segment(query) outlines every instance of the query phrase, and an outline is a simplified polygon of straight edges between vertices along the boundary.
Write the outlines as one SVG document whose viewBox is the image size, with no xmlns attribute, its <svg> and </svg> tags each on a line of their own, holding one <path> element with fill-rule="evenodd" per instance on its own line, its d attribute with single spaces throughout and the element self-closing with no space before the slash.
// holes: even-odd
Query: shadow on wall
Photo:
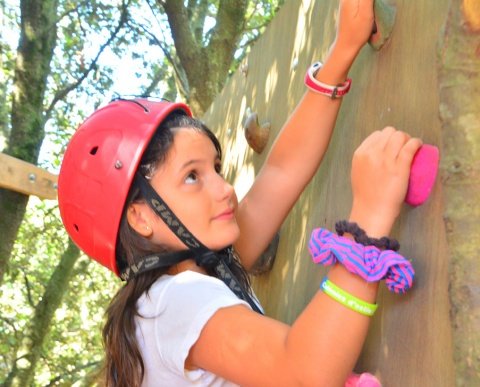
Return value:
<svg viewBox="0 0 480 387">
<path fill-rule="evenodd" d="M 435 2 L 412 2 L 405 0 L 387 1 L 396 4 L 397 14 L 391 40 L 379 52 L 367 46 L 361 52 L 349 74 L 353 80 L 351 92 L 345 97 L 330 147 L 318 172 L 299 200 L 282 226 L 278 254 L 272 271 L 254 279 L 254 287 L 269 316 L 292 323 L 317 290 L 325 269 L 314 266 L 308 254 L 307 245 L 312 229 L 319 226 L 333 229 L 335 221 L 347 218 L 351 207 L 350 168 L 353 151 L 367 135 L 388 125 L 392 125 L 441 148 L 442 143 L 439 107 L 437 61 L 437 42 L 448 13 L 450 0 L 439 0 Z M 310 63 L 325 57 L 334 36 L 337 1 L 291 1 L 285 3 L 262 37 L 258 40 L 239 70 L 233 75 L 204 118 L 224 143 L 226 176 L 235 185 L 240 197 L 245 194 L 259 170 L 277 133 L 304 93 L 303 77 Z M 439 178 L 427 203 L 415 209 L 405 207 L 392 234 L 401 244 L 401 253 L 412 260 L 417 273 L 415 286 L 405 298 L 388 294 L 382 285 L 378 300 L 379 308 L 372 322 L 370 333 L 358 365 L 359 370 L 368 370 L 380 376 L 385 386 L 401 386 L 450 387 L 454 384 L 448 290 L 448 251 L 443 216 L 443 188 Z M 268 121 L 272 124 L 267 148 L 259 155 L 249 148 L 243 132 L 243 125 L 247 111 L 257 112 L 261 122 Z"/>
</svg>

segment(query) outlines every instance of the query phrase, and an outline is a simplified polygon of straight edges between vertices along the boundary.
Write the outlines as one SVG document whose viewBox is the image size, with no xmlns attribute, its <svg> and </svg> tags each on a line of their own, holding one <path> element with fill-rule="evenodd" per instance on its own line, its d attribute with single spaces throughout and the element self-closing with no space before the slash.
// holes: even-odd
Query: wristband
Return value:
<svg viewBox="0 0 480 387">
<path fill-rule="evenodd" d="M 397 240 L 390 238 L 386 237 L 378 238 L 372 238 L 367 235 L 365 231 L 358 226 L 356 222 L 348 222 L 344 220 L 336 222 L 335 227 L 336 231 L 339 236 L 343 236 L 345 232 L 351 234 L 356 242 L 361 244 L 365 246 L 374 246 L 383 249 L 397 251 L 399 250 L 400 246 Z"/>
<path fill-rule="evenodd" d="M 332 265 L 338 262 L 344 266 L 350 272 L 359 276 L 369 282 L 375 282 L 385 279 L 387 288 L 392 292 L 402 294 L 412 287 L 415 272 L 411 263 L 401 255 L 391 250 L 381 250 L 374 246 L 364 246 L 348 238 L 336 235 L 325 229 L 320 228 L 313 230 L 308 246 L 312 259 L 315 263 L 327 266 Z"/>
<path fill-rule="evenodd" d="M 362 300 L 352 295 L 339 287 L 333 283 L 325 276 L 320 286 L 323 292 L 339 303 L 352 310 L 366 316 L 373 316 L 378 306 L 376 304 L 372 304 Z"/>
<path fill-rule="evenodd" d="M 312 91 L 329 97 L 332 99 L 335 99 L 344 95 L 347 94 L 350 89 L 351 83 L 352 82 L 349 77 L 345 82 L 335 86 L 329 85 L 318 81 L 315 77 L 318 71 L 322 66 L 322 62 L 314 62 L 309 68 L 306 73 L 304 81 L 306 86 Z"/>
</svg>

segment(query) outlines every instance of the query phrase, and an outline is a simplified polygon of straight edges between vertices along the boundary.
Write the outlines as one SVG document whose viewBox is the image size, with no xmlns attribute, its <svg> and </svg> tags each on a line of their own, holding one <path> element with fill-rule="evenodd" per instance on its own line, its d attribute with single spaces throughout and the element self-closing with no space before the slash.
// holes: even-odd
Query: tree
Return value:
<svg viewBox="0 0 480 387">
<path fill-rule="evenodd" d="M 151 22 L 143 20 L 135 27 L 150 37 L 151 43 L 160 47 L 174 72 L 176 87 L 182 97 L 191 107 L 195 115 L 202 116 L 224 85 L 231 70 L 236 68 L 240 60 L 245 54 L 247 49 L 256 40 L 282 4 L 284 0 L 259 0 L 255 1 L 241 0 L 220 0 L 216 1 L 196 0 L 181 1 L 173 0 L 157 0 L 156 4 L 148 3 L 152 12 L 160 27 L 168 22 L 169 31 L 162 31 L 162 38 L 151 32 L 153 26 Z"/>
<path fill-rule="evenodd" d="M 57 204 L 52 201 L 44 202 L 33 200 L 27 212 L 28 216 L 21 226 L 18 239 L 24 242 L 15 244 L 14 257 L 8 276 L 10 281 L 3 286 L 2 303 L 2 328 L 0 332 L 1 374 L 2 385 L 41 385 L 71 382 L 82 379 L 98 370 L 102 363 L 100 331 L 103 320 L 103 307 L 107 303 L 118 284 L 113 275 L 94 264 L 67 239 L 59 218 Z M 10 371 L 6 376 L 5 367 Z"/>
<path fill-rule="evenodd" d="M 220 1 L 215 26 L 210 30 L 206 40 L 201 32 L 202 23 L 208 11 L 208 2 L 204 1 L 200 2 L 197 12 L 193 12 L 181 2 L 173 0 L 158 1 L 167 14 L 175 45 L 175 49 L 188 81 L 189 101 L 194 111 L 198 114 L 204 113 L 216 95 L 221 89 L 231 64 L 237 44 L 245 24 L 245 16 L 247 8 L 247 0 Z M 192 26 L 188 21 L 193 20 Z"/>
<path fill-rule="evenodd" d="M 52 60 L 57 41 L 58 26 L 65 16 L 80 12 L 80 6 L 73 8 L 67 3 L 63 15 L 57 15 L 59 5 L 58 0 L 37 1 L 33 0 L 21 0 L 20 5 L 20 35 L 14 68 L 14 77 L 12 83 L 10 117 L 9 126 L 4 130 L 8 133 L 6 148 L 2 151 L 9 155 L 37 165 L 41 147 L 45 137 L 45 127 L 55 108 L 71 92 L 79 87 L 89 74 L 94 71 L 100 54 L 116 36 L 125 22 L 127 5 L 122 3 L 123 12 L 117 28 L 113 29 L 110 38 L 100 49 L 96 57 L 87 66 L 81 62 L 73 65 L 78 56 L 71 53 L 82 49 L 84 42 L 70 34 L 64 34 L 67 38 L 63 43 L 67 58 L 72 62 L 71 71 L 66 78 L 64 69 L 54 73 Z M 24 216 L 29 196 L 0 188 L 0 231 L 0 284 L 3 278 L 19 228 Z M 63 32 L 68 32 L 76 22 L 71 18 L 71 23 L 65 27 Z M 92 10 L 87 4 L 87 16 L 91 17 Z M 52 80 L 54 85 L 52 90 L 47 89 Z M 5 110 L 6 102 L 1 107 Z"/>
<path fill-rule="evenodd" d="M 6 386 L 26 386 L 31 385 L 34 375 L 34 371 L 38 361 L 41 356 L 44 342 L 54 314 L 61 302 L 64 293 L 68 284 L 73 267 L 79 257 L 80 253 L 77 247 L 70 241 L 60 260 L 48 282 L 42 297 L 35 307 L 35 312 L 32 321 L 27 327 L 28 331 L 24 335 L 24 339 L 25 343 L 19 348 L 23 353 L 19 358 L 15 359 L 14 365 L 4 384 Z"/>
<path fill-rule="evenodd" d="M 101 96 L 111 86 L 110 69 L 106 68 L 99 71 L 99 59 L 106 47 L 110 46 L 120 55 L 124 47 L 146 35 L 152 44 L 160 47 L 165 57 L 156 64 L 144 64 L 146 68 L 152 66 L 150 84 L 144 87 L 141 94 L 152 94 L 162 80 L 167 86 L 161 95 L 174 99 L 178 93 L 191 105 L 197 116 L 203 113 L 223 86 L 229 72 L 245 54 L 247 47 L 255 41 L 284 0 L 260 0 L 247 4 L 246 0 L 239 1 L 240 9 L 234 1 L 210 2 L 202 0 L 190 0 L 187 7 L 180 1 L 159 1 L 160 9 L 151 3 L 150 8 L 160 24 L 165 21 L 165 16 L 159 13 L 162 8 L 167 14 L 175 49 L 166 31 L 162 40 L 152 33 L 147 21 L 136 15 L 136 20 L 128 16 L 127 9 L 140 6 L 135 0 L 123 1 L 118 8 L 122 10 L 118 25 L 112 28 L 111 36 L 99 47 L 96 55 L 88 62 L 85 54 L 87 43 L 92 34 L 84 24 L 90 23 L 94 31 L 106 31 L 108 25 L 105 21 L 115 7 L 103 5 L 100 1 L 82 2 L 75 6 L 67 1 L 60 2 L 61 14 L 57 15 L 58 1 L 41 2 L 21 0 L 21 30 L 17 54 L 11 95 L 10 122 L 5 122 L 1 130 L 7 134 L 7 145 L 3 152 L 36 165 L 45 134 L 45 126 L 52 117 L 58 121 L 71 119 L 72 108 L 66 101 L 66 97 L 74 92 L 86 91 L 84 84 L 89 76 L 96 74 L 98 82 L 94 88 Z M 0 284 L 4 275 L 19 226 L 23 218 L 28 196 L 0 189 L 0 209 L 5 215 L 0 218 L 0 229 L 5 231 L 0 236 Z M 61 37 L 63 55 L 61 61 L 53 54 L 57 40 L 57 26 L 62 24 Z M 5 102 L 0 105 L 0 124 L 5 116 L 1 114 L 9 105 Z M 174 85 L 170 76 L 173 68 L 176 81 Z M 47 84 L 53 80 L 54 89 L 48 89 Z M 131 29 L 125 29 L 121 37 L 121 28 L 128 25 Z M 207 22 L 214 26 L 206 30 Z M 65 76 L 65 67 L 70 70 Z"/>
<path fill-rule="evenodd" d="M 451 7 L 447 20 L 440 52 L 440 112 L 442 124 L 444 178 L 443 183 L 445 195 L 445 222 L 451 259 L 450 266 L 450 284 L 449 291 L 452 308 L 451 314 L 454 342 L 454 357 L 456 369 L 456 382 L 458 386 L 469 386 L 480 385 L 480 294 L 478 290 L 480 271 L 477 255 L 480 228 L 478 221 L 480 206 L 478 199 L 480 190 L 479 167 L 479 140 L 480 126 L 478 118 L 480 111 L 480 98 L 478 94 L 480 87 L 480 57 L 479 53 L 480 21 L 480 10 L 478 2 L 456 0 L 451 2 Z"/>
<path fill-rule="evenodd" d="M 111 18 L 117 8 L 93 2 L 75 4 L 70 2 L 21 0 L 20 5 L 20 39 L 13 68 L 14 78 L 8 81 L 8 71 L 1 74 L 7 78 L 2 91 L 5 95 L 11 80 L 10 105 L 10 122 L 3 120 L 2 132 L 7 134 L 6 154 L 36 164 L 46 132 L 46 126 L 49 119 L 55 117 L 57 129 L 68 125 L 74 104 L 66 104 L 66 97 L 73 91 L 78 92 L 86 78 L 97 70 L 97 63 L 101 54 L 117 37 L 126 21 L 128 2 L 122 2 L 118 9 L 119 19 Z M 50 329 L 52 319 L 61 302 L 72 275 L 74 265 L 80 254 L 79 249 L 69 242 L 67 249 L 57 255 L 58 249 L 49 255 L 62 257 L 45 281 L 46 287 L 39 283 L 43 292 L 41 296 L 33 297 L 28 276 L 29 266 L 20 269 L 27 285 L 27 298 L 34 317 L 20 322 L 4 318 L 5 323 L 14 331 L 14 346 L 8 349 L 13 358 L 5 359 L 10 368 L 5 385 L 28 385 L 32 382 L 36 365 L 43 353 L 45 338 Z M 28 196 L 3 189 L 0 193 L 0 227 L 2 231 L 0 238 L 0 282 L 3 277 L 26 210 Z M 108 29 L 109 35 L 87 64 L 82 51 L 88 41 L 84 24 L 93 27 L 88 31 L 97 33 L 107 25 L 117 23 Z M 64 53 L 62 62 L 53 55 L 56 49 Z M 104 81 L 98 82 L 97 88 L 107 87 L 109 80 L 107 76 Z M 7 99 L 1 106 L 3 112 L 8 109 Z M 58 46 L 57 34 L 64 38 Z M 69 71 L 64 71 L 67 64 Z M 21 325 L 22 331 L 16 328 Z"/>
<path fill-rule="evenodd" d="M 56 40 L 56 13 L 58 4 L 57 0 L 48 0 L 40 2 L 26 0 L 21 3 L 21 31 L 15 66 L 13 85 L 11 115 L 11 128 L 5 153 L 29 162 L 36 164 L 44 134 L 43 105 L 47 81 L 50 71 L 50 65 Z M 0 231 L 0 284 L 4 274 L 17 232 L 24 215 L 28 197 L 18 193 L 6 190 L 0 189 Z"/>
<path fill-rule="evenodd" d="M 198 96 L 208 94 L 201 90 L 202 86 L 184 67 L 162 22 L 167 20 L 163 2 L 149 4 L 165 33 L 165 39 L 160 39 L 145 28 L 140 0 L 118 0 L 118 4 L 102 0 L 73 2 L 69 0 L 50 0 L 46 1 L 20 0 L 19 12 L 1 2 L 1 7 L 8 11 L 6 19 L 0 21 L 11 29 L 19 21 L 19 43 L 17 51 L 1 41 L 2 78 L 0 108 L 0 135 L 6 138 L 5 153 L 32 163 L 58 168 L 63 147 L 82 117 L 112 92 L 114 70 L 111 63 L 101 62 L 106 51 L 120 58 L 127 54 L 142 64 L 137 71 L 140 81 L 137 94 L 153 94 L 161 90 L 160 95 L 174 100 L 179 95 L 199 106 L 197 113 L 207 104 L 198 102 Z M 5 277 L 9 281 L 3 285 L 4 293 L 22 297 L 3 308 L 0 335 L 2 344 L 0 374 L 6 385 L 55 384 L 96 378 L 101 367 L 99 324 L 103 308 L 117 284 L 111 280 L 111 274 L 97 271 L 67 238 L 61 226 L 55 206 L 29 204 L 28 196 L 0 189 L 0 285 Z M 223 64 L 223 77 L 217 77 L 211 70 L 203 79 L 208 87 L 208 79 L 216 79 L 215 86 L 218 92 L 231 71 L 277 9 L 279 1 L 259 0 L 248 4 L 242 20 L 236 19 L 236 36 L 230 40 L 229 65 Z M 225 48 L 224 44 L 209 45 L 212 36 L 221 41 L 221 26 L 236 12 L 224 2 L 190 1 L 188 6 L 190 30 L 195 31 L 197 50 L 205 45 L 212 57 Z M 155 47 L 160 47 L 157 60 L 149 63 L 138 42 L 146 39 Z M 56 146 L 47 159 L 38 159 L 45 139 Z M 95 331 L 94 336 L 85 331 L 87 324 Z M 88 348 L 88 357 L 76 348 Z M 42 233 L 38 229 L 38 222 L 45 222 Z M 76 105 L 77 100 L 88 101 L 85 106 Z M 176 21 L 176 15 L 169 15 L 168 20 Z M 192 85 L 200 91 L 191 93 Z M 76 332 L 70 336 L 64 332 Z M 238 32 L 239 24 L 244 30 Z M 9 273 L 4 277 L 8 265 Z"/>
</svg>

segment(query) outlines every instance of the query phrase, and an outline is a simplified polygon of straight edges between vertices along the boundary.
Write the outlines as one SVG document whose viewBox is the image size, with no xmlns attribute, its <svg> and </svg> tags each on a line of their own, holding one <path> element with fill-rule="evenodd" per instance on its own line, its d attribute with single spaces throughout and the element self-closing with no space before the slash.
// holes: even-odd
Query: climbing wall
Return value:
<svg viewBox="0 0 480 387">
<path fill-rule="evenodd" d="M 293 322 L 317 290 L 325 269 L 313 266 L 306 247 L 312 229 L 319 226 L 332 229 L 336 220 L 347 218 L 352 203 L 349 177 L 351 157 L 354 150 L 367 135 L 373 131 L 391 125 L 420 137 L 426 142 L 441 147 L 437 63 L 437 43 L 448 12 L 449 0 L 426 1 L 392 1 L 397 11 L 393 32 L 387 44 L 378 51 L 367 45 L 361 52 L 350 73 L 353 83 L 351 92 L 345 97 L 330 147 L 320 169 L 281 228 L 278 251 L 272 270 L 254 278 L 254 287 L 268 315 L 289 323 Z M 306 68 L 314 61 L 324 57 L 334 36 L 337 0 L 309 1 L 291 0 L 286 3 L 207 113 L 204 120 L 219 136 L 224 147 L 227 177 L 234 183 L 240 198 L 247 191 L 264 160 L 275 136 L 305 91 L 303 80 Z M 454 386 L 454 377 L 448 291 L 448 255 L 444 225 L 442 187 L 438 178 L 431 196 L 425 204 L 416 208 L 405 206 L 392 234 L 401 242 L 401 253 L 411 259 L 417 272 L 415 287 L 406 296 L 390 295 L 383 285 L 378 298 L 379 309 L 372 321 L 371 329 L 357 368 L 374 373 L 381 378 L 384 386 Z M 260 123 L 271 123 L 271 134 L 265 150 L 259 155 L 249 147 L 244 136 L 243 125 L 247 116 L 257 112 Z"/>
</svg>

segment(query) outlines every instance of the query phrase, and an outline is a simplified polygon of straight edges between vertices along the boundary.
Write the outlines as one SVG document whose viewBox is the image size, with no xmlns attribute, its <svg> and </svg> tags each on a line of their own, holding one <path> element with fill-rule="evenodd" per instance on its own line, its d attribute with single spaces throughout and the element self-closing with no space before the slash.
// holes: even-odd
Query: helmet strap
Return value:
<svg viewBox="0 0 480 387">
<path fill-rule="evenodd" d="M 198 266 L 214 271 L 217 275 L 232 291 L 235 295 L 249 303 L 253 310 L 263 314 L 258 302 L 255 301 L 250 292 L 245 289 L 240 283 L 229 267 L 230 263 L 233 258 L 233 248 L 230 246 L 220 251 L 216 252 L 209 249 L 200 242 L 186 227 L 177 217 L 155 190 L 144 176 L 137 172 L 135 176 L 135 181 L 148 204 L 152 209 L 165 223 L 170 229 L 189 249 L 184 251 L 159 254 L 154 254 L 143 257 L 140 261 L 126 269 L 122 274 L 122 278 L 129 279 L 132 274 L 134 276 L 146 271 L 162 267 L 168 267 L 187 259 L 194 258 Z"/>
<path fill-rule="evenodd" d="M 176 264 L 184 260 L 188 259 L 192 257 L 192 252 L 188 250 L 181 251 L 168 253 L 153 254 L 145 256 L 138 260 L 136 260 L 136 263 L 125 268 L 120 274 L 120 278 L 125 281 L 128 281 L 140 274 L 154 269 L 162 268 L 166 268 Z"/>
</svg>

